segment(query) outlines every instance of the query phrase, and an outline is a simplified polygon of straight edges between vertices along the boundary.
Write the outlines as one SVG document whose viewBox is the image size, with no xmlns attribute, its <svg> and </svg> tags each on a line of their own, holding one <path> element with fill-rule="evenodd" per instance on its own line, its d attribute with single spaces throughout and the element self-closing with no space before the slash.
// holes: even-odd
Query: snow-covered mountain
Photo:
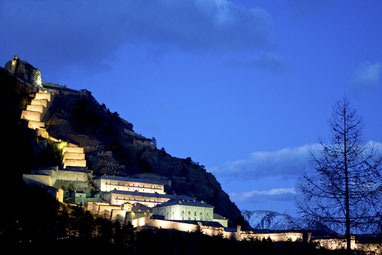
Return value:
<svg viewBox="0 0 382 255">
<path fill-rule="evenodd" d="M 324 225 L 318 222 L 310 222 L 300 218 L 295 218 L 291 216 L 286 214 L 282 214 L 277 212 L 264 210 L 254 210 L 256 211 L 241 210 L 243 217 L 247 220 L 251 227 L 255 229 L 265 230 L 306 230 L 323 232 L 328 233 L 334 233 Z"/>
</svg>

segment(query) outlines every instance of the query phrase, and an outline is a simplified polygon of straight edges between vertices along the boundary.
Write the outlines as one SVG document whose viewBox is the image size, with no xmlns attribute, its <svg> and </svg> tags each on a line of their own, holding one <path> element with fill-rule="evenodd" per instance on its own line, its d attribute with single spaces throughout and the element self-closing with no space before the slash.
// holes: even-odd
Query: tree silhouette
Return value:
<svg viewBox="0 0 382 255">
<path fill-rule="evenodd" d="M 362 131 L 363 127 L 361 119 L 357 113 L 352 107 L 347 99 L 343 98 L 335 105 L 330 123 L 331 133 L 331 143 L 320 142 L 321 148 L 318 152 L 310 152 L 311 171 L 305 173 L 299 184 L 299 189 L 302 196 L 296 201 L 300 211 L 308 218 L 324 222 L 340 231 L 344 231 L 347 239 L 347 250 L 350 254 L 351 231 L 372 229 L 380 219 L 381 205 L 380 200 L 382 188 L 381 167 L 381 158 L 371 143 L 365 143 L 362 138 Z"/>
</svg>

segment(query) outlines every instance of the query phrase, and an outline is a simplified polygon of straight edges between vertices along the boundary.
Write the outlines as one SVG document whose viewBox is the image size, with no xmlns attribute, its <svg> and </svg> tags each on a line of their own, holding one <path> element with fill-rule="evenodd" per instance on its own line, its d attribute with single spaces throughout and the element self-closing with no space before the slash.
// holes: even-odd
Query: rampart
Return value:
<svg viewBox="0 0 382 255">
<path fill-rule="evenodd" d="M 39 182 L 46 185 L 51 186 L 68 186 L 71 184 L 75 185 L 75 188 L 80 189 L 86 189 L 89 181 L 92 177 L 90 173 L 83 172 L 71 171 L 60 170 L 57 168 L 52 169 L 43 169 L 35 170 L 30 174 L 24 174 L 24 180 L 28 181 L 32 181 Z"/>
</svg>

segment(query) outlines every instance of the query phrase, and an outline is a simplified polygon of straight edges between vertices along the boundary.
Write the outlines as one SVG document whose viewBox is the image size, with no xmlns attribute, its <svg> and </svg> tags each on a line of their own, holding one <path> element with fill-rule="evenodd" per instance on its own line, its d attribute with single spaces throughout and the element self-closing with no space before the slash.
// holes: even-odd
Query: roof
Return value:
<svg viewBox="0 0 382 255">
<path fill-rule="evenodd" d="M 102 175 L 104 176 L 100 176 L 93 178 L 96 179 L 100 179 L 113 180 L 129 182 L 136 182 L 141 183 L 156 184 L 163 185 L 163 183 L 159 181 L 155 180 L 148 180 L 137 178 L 124 177 L 118 176 L 112 176 Z"/>
<path fill-rule="evenodd" d="M 237 228 L 224 228 L 224 231 L 227 232 L 237 232 Z"/>
<path fill-rule="evenodd" d="M 168 201 L 156 206 L 157 207 L 161 207 L 177 205 L 190 206 L 204 207 L 215 208 L 211 205 L 207 204 L 203 202 L 199 202 L 198 200 L 185 196 L 175 196 L 175 197 L 171 199 Z"/>
<path fill-rule="evenodd" d="M 153 173 L 140 173 L 132 175 L 132 178 L 137 178 L 142 179 L 153 180 L 168 181 L 169 179 L 168 177 Z"/>
<path fill-rule="evenodd" d="M 223 216 L 215 213 L 214 213 L 213 216 L 214 219 L 224 220 L 228 219 Z"/>
</svg>

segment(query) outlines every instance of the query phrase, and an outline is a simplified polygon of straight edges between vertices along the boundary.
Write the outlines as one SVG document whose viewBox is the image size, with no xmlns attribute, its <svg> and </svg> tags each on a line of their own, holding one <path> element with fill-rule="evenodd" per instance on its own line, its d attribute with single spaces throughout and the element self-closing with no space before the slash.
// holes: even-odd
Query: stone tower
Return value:
<svg viewBox="0 0 382 255">
<path fill-rule="evenodd" d="M 41 72 L 30 64 L 25 61 L 20 60 L 18 56 L 14 56 L 13 60 L 7 62 L 4 68 L 17 77 L 31 84 L 38 89 L 42 89 L 43 87 L 42 88 Z"/>
</svg>

